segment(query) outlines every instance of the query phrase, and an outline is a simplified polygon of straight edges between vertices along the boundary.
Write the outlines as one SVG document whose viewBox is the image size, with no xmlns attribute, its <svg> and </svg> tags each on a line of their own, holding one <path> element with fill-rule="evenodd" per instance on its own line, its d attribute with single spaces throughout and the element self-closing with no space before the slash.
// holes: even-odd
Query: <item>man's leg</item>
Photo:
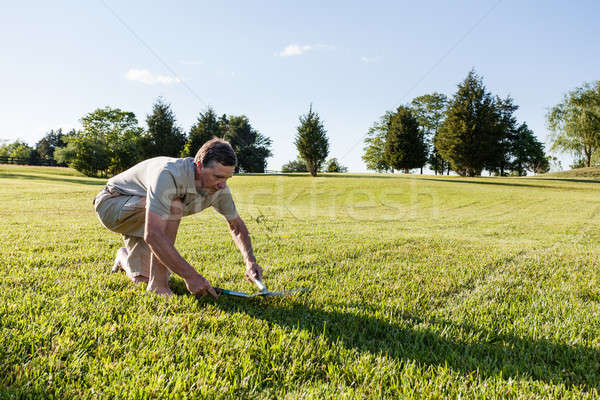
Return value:
<svg viewBox="0 0 600 400">
<path fill-rule="evenodd" d="M 170 270 L 163 264 L 159 260 L 152 252 L 150 263 L 150 278 L 148 282 L 147 291 L 152 291 L 158 294 L 165 295 L 169 295 L 173 294 L 168 283 L 170 274 Z M 166 234 L 172 244 L 175 244 L 177 234 L 182 214 L 181 205 L 174 201 L 171 208 L 171 217 L 167 223 L 166 230 Z"/>
<path fill-rule="evenodd" d="M 125 246 L 118 250 L 113 265 L 112 272 L 124 271 L 133 282 L 148 282 L 150 258 L 150 249 L 142 239 L 145 213 L 145 197 L 127 196 L 109 192 L 106 188 L 95 198 L 94 204 L 97 215 L 102 224 L 112 231 L 122 234 Z"/>
<path fill-rule="evenodd" d="M 147 283 L 148 281 L 150 265 L 150 256 L 151 252 L 148 246 L 144 241 L 143 238 L 133 236 L 123 235 L 125 246 L 117 251 L 113 267 L 112 272 L 116 272 L 123 270 L 131 281 L 135 283 L 143 282 Z"/>
</svg>

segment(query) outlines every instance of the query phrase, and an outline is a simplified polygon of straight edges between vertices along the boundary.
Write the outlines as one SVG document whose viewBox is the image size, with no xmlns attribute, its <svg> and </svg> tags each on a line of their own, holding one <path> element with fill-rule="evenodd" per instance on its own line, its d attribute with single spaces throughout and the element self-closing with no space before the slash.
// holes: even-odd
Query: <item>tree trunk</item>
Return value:
<svg viewBox="0 0 600 400">
<path fill-rule="evenodd" d="M 404 168 L 404 173 L 407 174 L 409 173 L 409 169 L 408 168 Z"/>
<path fill-rule="evenodd" d="M 585 159 L 585 164 L 588 169 L 591 165 L 591 159 L 592 153 L 591 149 L 585 149 L 584 152 L 586 160 Z"/>
</svg>

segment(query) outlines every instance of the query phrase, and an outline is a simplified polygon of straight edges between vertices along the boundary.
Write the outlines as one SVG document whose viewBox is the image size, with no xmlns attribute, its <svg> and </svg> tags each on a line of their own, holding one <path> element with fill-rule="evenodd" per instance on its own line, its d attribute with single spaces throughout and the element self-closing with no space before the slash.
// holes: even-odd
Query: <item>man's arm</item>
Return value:
<svg viewBox="0 0 600 400">
<path fill-rule="evenodd" d="M 190 293 L 204 295 L 208 293 L 217 298 L 217 294 L 207 280 L 196 271 L 178 252 L 175 248 L 172 240 L 169 239 L 168 233 L 169 223 L 178 225 L 181 215 L 180 210 L 173 210 L 178 207 L 173 206 L 171 216 L 174 220 L 169 220 L 154 212 L 147 209 L 146 216 L 144 239 L 149 246 L 152 252 L 158 259 L 158 260 L 172 271 L 183 278 Z"/>
<path fill-rule="evenodd" d="M 249 281 L 262 280 L 262 269 L 256 261 L 253 251 L 250 236 L 247 227 L 239 215 L 235 218 L 228 221 L 231 235 L 233 240 L 243 256 L 246 266 L 245 276 Z"/>
</svg>

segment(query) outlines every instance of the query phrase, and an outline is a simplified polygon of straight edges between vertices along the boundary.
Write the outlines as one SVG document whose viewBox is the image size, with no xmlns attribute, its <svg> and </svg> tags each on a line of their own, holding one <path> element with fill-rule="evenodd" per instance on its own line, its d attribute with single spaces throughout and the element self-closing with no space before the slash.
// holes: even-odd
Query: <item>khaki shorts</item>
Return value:
<svg viewBox="0 0 600 400">
<path fill-rule="evenodd" d="M 145 209 L 146 197 L 123 195 L 116 192 L 112 192 L 105 188 L 95 197 L 94 204 L 96 213 L 102 225 L 112 231 L 122 234 L 125 246 L 128 252 L 128 266 L 123 266 L 128 276 L 134 278 L 140 275 L 148 277 L 149 274 L 151 251 L 144 239 Z"/>
</svg>

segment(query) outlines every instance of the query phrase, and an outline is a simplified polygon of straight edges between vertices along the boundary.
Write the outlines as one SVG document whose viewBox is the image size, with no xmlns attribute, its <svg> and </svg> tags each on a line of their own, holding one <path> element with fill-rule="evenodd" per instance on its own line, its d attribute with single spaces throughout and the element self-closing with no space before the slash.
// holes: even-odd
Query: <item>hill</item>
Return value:
<svg viewBox="0 0 600 400">
<path fill-rule="evenodd" d="M 600 167 L 591 167 L 587 168 L 582 168 L 574 169 L 566 171 L 562 171 L 546 174 L 541 176 L 559 177 L 568 178 L 581 178 L 600 179 Z"/>
</svg>

